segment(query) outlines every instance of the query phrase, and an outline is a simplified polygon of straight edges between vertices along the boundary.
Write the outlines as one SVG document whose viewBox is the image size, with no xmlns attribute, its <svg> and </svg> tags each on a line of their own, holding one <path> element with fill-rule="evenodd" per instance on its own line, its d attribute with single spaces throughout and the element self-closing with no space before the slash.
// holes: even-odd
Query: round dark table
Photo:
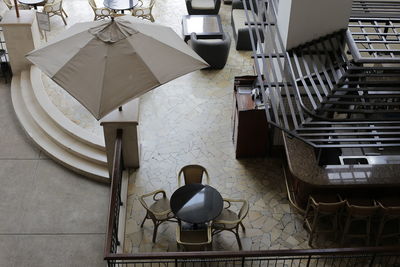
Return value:
<svg viewBox="0 0 400 267">
<path fill-rule="evenodd" d="M 121 11 L 133 9 L 138 3 L 138 0 L 104 0 L 103 5 L 104 3 L 104 6 L 111 9 L 115 11 Z"/>
<path fill-rule="evenodd" d="M 194 224 L 200 224 L 208 222 L 217 217 L 221 212 L 223 208 L 223 199 L 219 192 L 214 188 L 208 185 L 195 183 L 186 185 L 179 188 L 172 194 L 170 202 L 172 212 L 174 213 L 177 218 L 183 221 Z"/>
<path fill-rule="evenodd" d="M 47 0 L 18 0 L 19 3 L 31 6 L 33 6 L 35 10 L 37 10 L 37 6 L 39 5 L 43 5 Z"/>
</svg>

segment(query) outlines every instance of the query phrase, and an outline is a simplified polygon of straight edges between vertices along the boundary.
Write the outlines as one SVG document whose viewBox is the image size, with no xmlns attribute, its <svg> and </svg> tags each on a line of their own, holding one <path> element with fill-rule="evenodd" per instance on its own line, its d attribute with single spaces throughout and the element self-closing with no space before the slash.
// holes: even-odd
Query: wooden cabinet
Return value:
<svg viewBox="0 0 400 267">
<path fill-rule="evenodd" d="M 258 108 L 252 98 L 251 93 L 253 83 L 255 78 L 254 76 L 243 76 L 241 77 L 235 77 L 234 94 L 234 102 L 233 127 L 233 141 L 235 146 L 236 158 L 249 157 L 261 157 L 266 156 L 269 146 L 268 126 L 266 118 L 265 108 Z"/>
</svg>

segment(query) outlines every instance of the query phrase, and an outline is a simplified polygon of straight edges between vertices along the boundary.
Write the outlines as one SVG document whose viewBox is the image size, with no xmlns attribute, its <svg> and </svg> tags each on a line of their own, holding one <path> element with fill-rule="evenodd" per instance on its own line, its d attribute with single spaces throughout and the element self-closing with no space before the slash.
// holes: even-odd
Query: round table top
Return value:
<svg viewBox="0 0 400 267">
<path fill-rule="evenodd" d="M 170 202 L 172 212 L 174 213 L 177 218 L 183 221 L 195 224 L 205 223 L 210 221 L 217 217 L 221 212 L 223 208 L 223 199 L 219 192 L 214 188 L 208 185 L 195 183 L 186 185 L 179 188 L 172 194 Z"/>
<path fill-rule="evenodd" d="M 19 2 L 26 5 L 37 5 L 45 2 L 48 0 L 18 0 L 18 2 Z"/>
<path fill-rule="evenodd" d="M 103 1 L 104 6 L 113 10 L 128 10 L 133 8 L 138 4 L 138 0 L 104 0 L 104 3 Z"/>
</svg>

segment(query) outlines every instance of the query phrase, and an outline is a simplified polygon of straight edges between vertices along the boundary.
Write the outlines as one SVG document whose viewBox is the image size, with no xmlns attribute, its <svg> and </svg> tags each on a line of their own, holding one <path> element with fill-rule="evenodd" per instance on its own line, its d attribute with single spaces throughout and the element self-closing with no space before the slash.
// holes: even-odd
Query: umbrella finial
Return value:
<svg viewBox="0 0 400 267">
<path fill-rule="evenodd" d="M 111 17 L 111 21 L 107 21 L 95 27 L 89 29 L 89 32 L 94 35 L 101 40 L 108 43 L 114 43 L 122 40 L 134 34 L 139 32 L 135 29 L 134 29 L 129 21 L 119 20 L 114 20 L 114 17 Z"/>
</svg>

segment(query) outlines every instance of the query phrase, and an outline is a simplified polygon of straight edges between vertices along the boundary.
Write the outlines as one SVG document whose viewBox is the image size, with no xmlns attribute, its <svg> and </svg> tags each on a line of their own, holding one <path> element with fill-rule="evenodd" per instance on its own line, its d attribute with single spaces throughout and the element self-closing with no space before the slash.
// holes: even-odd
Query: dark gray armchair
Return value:
<svg viewBox="0 0 400 267">
<path fill-rule="evenodd" d="M 221 4 L 221 0 L 186 0 L 186 4 L 187 10 L 189 15 L 207 15 L 218 14 Z"/>
<path fill-rule="evenodd" d="M 227 33 L 223 33 L 222 38 L 218 39 L 198 39 L 195 33 L 191 33 L 191 38 L 189 43 L 193 50 L 209 64 L 211 69 L 222 69 L 226 64 L 229 53 L 230 46 L 231 42 L 231 38 Z"/>
<path fill-rule="evenodd" d="M 262 42 L 264 38 L 262 30 L 256 25 L 251 26 L 251 29 L 246 23 L 246 15 L 243 4 L 241 0 L 233 0 L 232 5 L 231 22 L 233 30 L 233 34 L 236 44 L 236 50 L 252 50 L 250 35 L 251 33 L 255 38 L 253 39 L 257 40 L 257 35 L 256 33 L 258 29 L 260 36 Z M 255 12 L 257 13 L 257 1 L 252 0 L 255 8 Z M 248 3 L 247 6 L 250 7 L 250 3 Z M 249 14 L 251 18 L 254 15 Z"/>
</svg>

